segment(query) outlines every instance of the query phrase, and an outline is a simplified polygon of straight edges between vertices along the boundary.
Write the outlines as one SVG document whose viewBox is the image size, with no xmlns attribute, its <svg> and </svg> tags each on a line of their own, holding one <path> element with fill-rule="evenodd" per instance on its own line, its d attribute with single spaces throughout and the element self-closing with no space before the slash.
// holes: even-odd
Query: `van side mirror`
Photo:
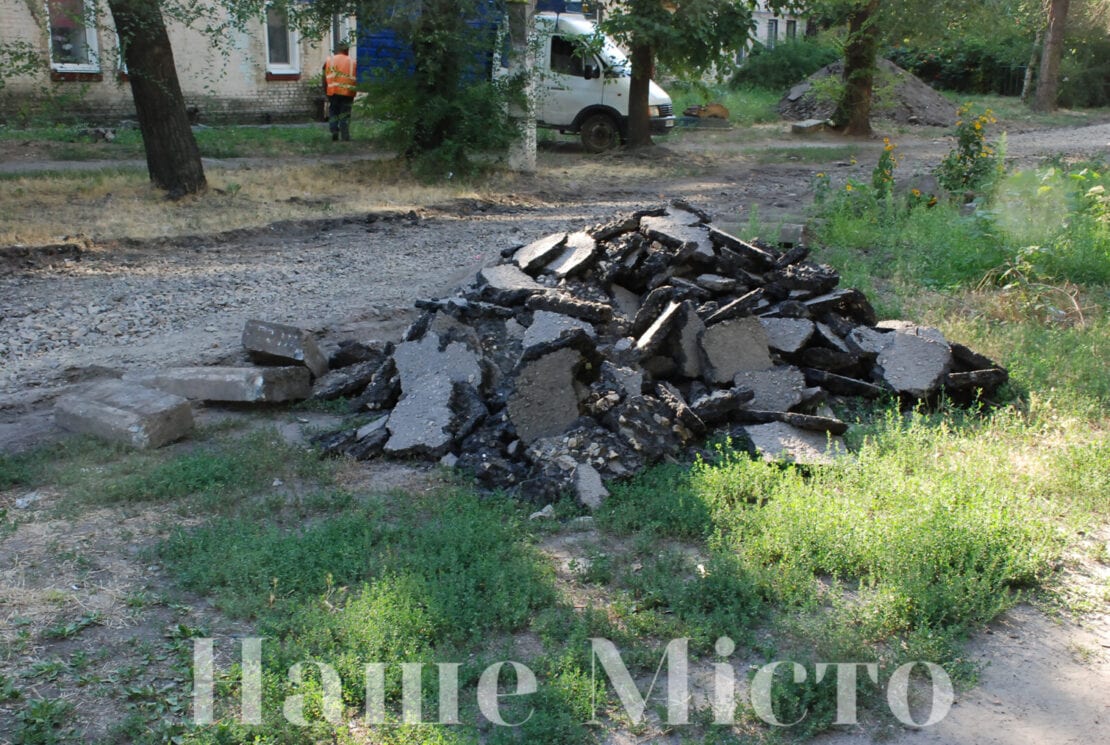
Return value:
<svg viewBox="0 0 1110 745">
<path fill-rule="evenodd" d="M 599 65 L 589 64 L 584 65 L 584 78 L 588 80 L 600 78 L 601 73 Z"/>
</svg>

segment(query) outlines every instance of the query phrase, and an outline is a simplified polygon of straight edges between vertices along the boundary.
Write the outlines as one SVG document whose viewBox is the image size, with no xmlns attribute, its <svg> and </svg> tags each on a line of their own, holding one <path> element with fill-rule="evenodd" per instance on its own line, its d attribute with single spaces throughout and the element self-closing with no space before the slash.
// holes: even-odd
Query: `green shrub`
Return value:
<svg viewBox="0 0 1110 745">
<path fill-rule="evenodd" d="M 1084 29 L 1074 36 L 1069 30 L 1069 39 L 1066 51 L 1061 61 L 1060 84 L 1058 102 L 1061 106 L 1069 108 L 1092 107 L 1104 107 L 1110 105 L 1110 41 L 1100 29 Z"/>
<path fill-rule="evenodd" d="M 934 171 L 941 186 L 953 194 L 960 194 L 967 190 L 980 191 L 989 189 L 997 178 L 1002 164 L 996 143 L 986 141 L 987 127 L 997 121 L 989 109 L 977 114 L 972 104 L 966 103 L 957 110 L 956 136 L 957 140 L 955 148 L 949 152 Z"/>
<path fill-rule="evenodd" d="M 746 86 L 781 91 L 793 86 L 821 68 L 839 59 L 840 51 L 833 46 L 808 39 L 780 42 L 771 49 L 757 43 L 731 81 L 734 87 Z"/>
<path fill-rule="evenodd" d="M 1008 265 L 1037 280 L 1103 284 L 1110 283 L 1110 195 L 1107 190 L 1110 181 L 1101 162 L 1013 173 L 1001 182 L 992 209 L 992 217 L 1009 243 L 1015 247 Z"/>
<path fill-rule="evenodd" d="M 928 84 L 937 88 L 965 93 L 994 93 L 1013 96 L 1020 94 L 1031 41 L 1018 37 L 977 38 L 965 35 L 956 40 L 942 43 L 936 46 L 922 47 L 904 45 L 890 49 L 885 56 L 900 67 L 909 71 Z"/>
</svg>

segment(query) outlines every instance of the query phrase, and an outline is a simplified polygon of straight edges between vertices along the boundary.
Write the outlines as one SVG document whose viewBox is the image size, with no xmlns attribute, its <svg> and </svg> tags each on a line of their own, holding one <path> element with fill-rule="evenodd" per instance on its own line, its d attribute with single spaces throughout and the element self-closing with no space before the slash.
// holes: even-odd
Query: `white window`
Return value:
<svg viewBox="0 0 1110 745">
<path fill-rule="evenodd" d="M 797 35 L 797 20 L 786 20 L 786 38 L 792 41 L 796 39 Z"/>
<path fill-rule="evenodd" d="M 267 72 L 280 75 L 295 74 L 300 73 L 297 33 L 289 26 L 288 18 L 284 10 L 269 8 L 267 12 L 266 32 L 267 54 Z"/>
<path fill-rule="evenodd" d="M 767 21 L 766 42 L 767 49 L 771 49 L 775 48 L 778 37 L 778 31 L 779 23 L 778 19 L 771 19 Z"/>
<path fill-rule="evenodd" d="M 124 51 L 123 46 L 117 31 L 115 34 L 116 48 L 116 55 L 117 73 L 124 76 L 128 74 L 126 62 L 124 55 Z"/>
<path fill-rule="evenodd" d="M 338 47 L 340 43 L 347 43 L 351 45 L 351 56 L 354 57 L 355 47 L 355 40 L 352 33 L 353 29 L 352 18 L 345 16 L 333 15 L 331 26 L 331 50 L 333 51 Z"/>
<path fill-rule="evenodd" d="M 51 66 L 53 70 L 61 72 L 94 73 L 100 72 L 94 5 L 91 0 L 47 0 L 47 10 L 49 19 L 50 37 Z"/>
</svg>

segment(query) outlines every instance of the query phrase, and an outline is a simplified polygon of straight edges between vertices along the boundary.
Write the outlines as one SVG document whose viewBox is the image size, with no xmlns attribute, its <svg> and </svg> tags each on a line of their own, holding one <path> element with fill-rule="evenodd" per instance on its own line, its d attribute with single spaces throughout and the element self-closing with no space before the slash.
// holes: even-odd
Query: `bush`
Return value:
<svg viewBox="0 0 1110 745">
<path fill-rule="evenodd" d="M 1110 39 L 1099 38 L 1095 39 L 1080 39 L 1067 50 L 1061 64 L 1060 85 L 1058 101 L 1060 105 L 1067 108 L 1090 107 L 1100 107 L 1110 105 Z"/>
<path fill-rule="evenodd" d="M 996 144 L 986 140 L 987 126 L 997 121 L 989 108 L 980 114 L 975 112 L 969 102 L 957 110 L 957 145 L 941 162 L 935 171 L 939 184 L 954 195 L 967 190 L 988 190 L 999 173 L 1001 163 Z"/>
<path fill-rule="evenodd" d="M 734 87 L 748 86 L 768 89 L 783 90 L 799 82 L 826 65 L 840 58 L 840 52 L 832 46 L 809 40 L 796 40 L 781 43 L 770 49 L 757 44 L 731 81 Z"/>
<path fill-rule="evenodd" d="M 934 47 L 899 46 L 889 50 L 885 56 L 895 64 L 909 71 L 928 84 L 941 89 L 967 93 L 995 93 L 1003 95 L 1019 95 L 1022 89 L 1030 42 L 1025 39 L 1013 37 L 999 40 L 963 38 L 957 41 L 946 42 Z"/>
</svg>

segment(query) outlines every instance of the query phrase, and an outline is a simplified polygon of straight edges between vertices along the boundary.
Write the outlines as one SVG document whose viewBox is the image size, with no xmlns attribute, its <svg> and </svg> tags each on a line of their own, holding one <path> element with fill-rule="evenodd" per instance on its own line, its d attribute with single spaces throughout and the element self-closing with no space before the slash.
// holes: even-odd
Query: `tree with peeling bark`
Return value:
<svg viewBox="0 0 1110 745">
<path fill-rule="evenodd" d="M 872 106 L 877 51 L 879 45 L 881 26 L 876 16 L 880 5 L 879 0 L 866 0 L 855 4 L 847 11 L 848 35 L 844 49 L 844 89 L 832 117 L 834 125 L 842 128 L 845 134 L 855 136 L 871 135 L 870 117 Z"/>
<path fill-rule="evenodd" d="M 119 37 L 143 142 L 150 180 L 172 198 L 205 191 L 206 180 L 197 144 L 190 125 L 174 61 L 173 53 L 158 0 L 107 0 Z"/>
<path fill-rule="evenodd" d="M 877 68 L 876 57 L 881 44 L 892 37 L 901 39 L 910 36 L 928 36 L 946 27 L 962 14 L 966 14 L 966 4 L 952 0 L 809 0 L 803 4 L 814 21 L 825 27 L 846 25 L 847 33 L 844 44 L 843 85 L 831 120 L 847 135 L 866 136 L 871 134 L 870 120 Z"/>
<path fill-rule="evenodd" d="M 228 22 L 214 17 L 221 10 L 219 5 L 203 6 L 192 2 L 179 3 L 171 0 L 164 5 L 162 0 L 107 0 L 120 44 L 121 56 L 126 66 L 151 181 L 173 198 L 202 192 L 207 186 L 198 148 L 189 123 L 163 15 L 167 7 L 175 18 L 187 24 L 199 18 L 207 19 L 210 36 L 218 41 Z M 4 76 L 33 73 L 45 64 L 41 51 L 29 44 L 16 42 L 0 45 L 0 88 L 4 88 Z M 74 20 L 84 25 L 83 18 Z"/>
<path fill-rule="evenodd" d="M 734 69 L 736 51 L 753 31 L 751 11 L 755 0 L 623 0 L 612 5 L 600 29 L 625 46 L 630 52 L 631 72 L 628 128 L 625 145 L 632 148 L 652 146 L 648 105 L 649 85 L 659 62 L 675 73 L 700 74 L 712 68 L 723 77 Z M 777 8 L 786 7 L 786 0 L 769 4 Z"/>
<path fill-rule="evenodd" d="M 1063 53 L 1065 29 L 1070 6 L 1070 0 L 1047 0 L 1046 8 L 1047 22 L 1037 83 L 1031 107 L 1036 111 L 1047 112 L 1054 111 L 1057 107 L 1061 61 Z"/>
</svg>

